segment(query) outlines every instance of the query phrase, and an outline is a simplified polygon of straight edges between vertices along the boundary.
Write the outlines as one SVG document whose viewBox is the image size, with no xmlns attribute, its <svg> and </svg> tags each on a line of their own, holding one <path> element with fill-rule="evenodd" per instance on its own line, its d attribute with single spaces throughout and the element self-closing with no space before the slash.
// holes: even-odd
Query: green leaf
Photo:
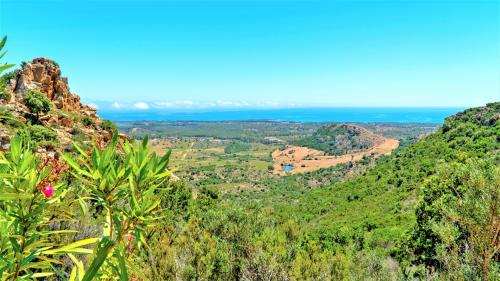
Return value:
<svg viewBox="0 0 500 281">
<path fill-rule="evenodd" d="M 0 67 L 0 72 L 4 71 L 5 70 L 14 66 L 14 64 L 6 64 L 1 66 Z"/>
<path fill-rule="evenodd" d="M 0 42 L 0 50 L 4 47 L 7 39 L 7 36 L 4 36 Z"/>
<path fill-rule="evenodd" d="M 106 238 L 102 238 L 104 239 L 101 242 L 100 248 L 98 250 L 95 258 L 92 262 L 85 274 L 82 280 L 83 281 L 90 281 L 95 277 L 99 270 L 102 265 L 106 259 L 108 255 L 114 244 L 114 242 Z"/>
<path fill-rule="evenodd" d="M 0 201 L 4 201 L 20 199 L 30 199 L 32 196 L 32 194 L 28 194 L 24 193 L 23 194 L 15 193 L 0 193 Z"/>
<path fill-rule="evenodd" d="M 80 281 L 83 277 L 85 272 L 84 267 L 82 262 L 76 258 L 73 254 L 69 253 L 68 255 L 73 262 L 74 262 L 75 266 L 72 271 L 72 272 L 75 271 L 75 279 L 76 277 L 76 273 L 78 273 L 78 278 Z"/>
<path fill-rule="evenodd" d="M 15 251 L 19 253 L 20 251 L 20 246 L 16 239 L 12 237 L 9 238 L 9 239 L 11 243 L 11 244 Z"/>
<path fill-rule="evenodd" d="M 115 255 L 118 259 L 119 263 L 119 276 L 121 281 L 128 281 L 129 279 L 127 270 L 124 257 L 123 256 L 119 251 L 115 251 Z"/>
<path fill-rule="evenodd" d="M 46 277 L 54 275 L 54 273 L 48 272 L 39 272 L 41 273 L 36 273 L 31 276 L 33 278 L 37 278 Z"/>
<path fill-rule="evenodd" d="M 77 266 L 73 267 L 69 278 L 69 281 L 75 281 L 76 279 L 76 267 Z"/>
<path fill-rule="evenodd" d="M 46 254 L 67 253 L 67 252 L 78 253 L 92 253 L 92 250 L 81 248 L 78 247 L 95 243 L 99 241 L 99 238 L 89 238 L 87 239 L 81 240 L 67 245 L 58 249 L 50 250 L 43 252 Z"/>
</svg>

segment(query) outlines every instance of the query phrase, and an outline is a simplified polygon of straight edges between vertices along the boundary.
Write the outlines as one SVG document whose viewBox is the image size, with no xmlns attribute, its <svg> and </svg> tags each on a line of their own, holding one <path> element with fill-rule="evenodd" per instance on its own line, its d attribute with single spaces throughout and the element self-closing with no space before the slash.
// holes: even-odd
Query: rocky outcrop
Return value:
<svg viewBox="0 0 500 281">
<path fill-rule="evenodd" d="M 37 89 L 46 95 L 53 103 L 55 108 L 71 112 L 80 113 L 97 118 L 96 113 L 94 109 L 81 103 L 79 96 L 70 92 L 67 78 L 61 76 L 61 71 L 58 65 L 53 61 L 46 58 L 36 58 L 31 62 L 23 63 L 20 70 L 18 71 L 16 79 L 10 83 L 9 87 L 15 94 L 16 101 L 22 100 L 25 93 L 31 89 Z"/>
<path fill-rule="evenodd" d="M 37 122 L 52 130 L 56 133 L 61 148 L 67 147 L 72 141 L 77 136 L 85 142 L 95 142 L 99 144 L 103 144 L 110 140 L 113 134 L 110 130 L 108 126 L 101 126 L 103 122 L 97 114 L 95 109 L 87 105 L 82 104 L 79 96 L 71 92 L 69 87 L 67 78 L 61 76 L 61 70 L 58 64 L 51 60 L 46 58 L 37 58 L 29 62 L 22 63 L 20 69 L 16 71 L 16 75 L 7 84 L 5 90 L 11 93 L 9 100 L 0 100 L 0 104 L 5 108 L 8 108 L 13 116 L 18 120 L 24 123 L 28 123 L 26 117 L 29 117 L 29 111 L 24 104 L 24 96 L 30 90 L 37 90 L 44 94 L 52 102 L 54 110 L 43 116 L 39 116 Z M 0 132 L 0 148 L 3 143 L 8 143 L 7 134 L 4 127 Z M 0 122 L 0 130 L 2 126 Z"/>
</svg>

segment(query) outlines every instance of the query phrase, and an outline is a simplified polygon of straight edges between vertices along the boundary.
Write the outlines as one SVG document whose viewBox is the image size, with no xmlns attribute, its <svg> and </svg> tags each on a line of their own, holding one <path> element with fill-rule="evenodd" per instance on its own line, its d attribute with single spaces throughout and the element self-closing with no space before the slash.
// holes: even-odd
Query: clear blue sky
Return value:
<svg viewBox="0 0 500 281">
<path fill-rule="evenodd" d="M 97 104 L 101 108 L 156 108 L 239 107 L 340 106 L 475 106 L 500 99 L 500 1 L 262 1 L 46 1 L 0 0 L 0 34 L 8 34 L 7 61 L 15 63 L 41 56 L 52 58 L 61 64 L 64 75 L 69 77 L 70 87 L 86 101 Z"/>
</svg>

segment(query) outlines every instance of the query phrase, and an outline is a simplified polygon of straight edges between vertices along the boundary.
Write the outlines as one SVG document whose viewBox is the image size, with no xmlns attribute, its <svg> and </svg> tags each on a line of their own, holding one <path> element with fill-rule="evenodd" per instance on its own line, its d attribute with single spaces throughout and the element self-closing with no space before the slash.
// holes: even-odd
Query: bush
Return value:
<svg viewBox="0 0 500 281">
<path fill-rule="evenodd" d="M 79 157 L 64 156 L 66 163 L 49 159 L 41 162 L 29 149 L 25 138 L 17 136 L 13 139 L 8 153 L 0 152 L 0 235 L 1 255 L 0 265 L 2 280 L 30 280 L 40 278 L 50 280 L 111 280 L 111 276 L 118 276 L 120 280 L 129 280 L 129 273 L 134 274 L 140 270 L 134 264 L 144 250 L 143 245 L 147 243 L 149 231 L 156 225 L 161 211 L 161 200 L 157 194 L 166 184 L 171 173 L 165 171 L 168 163 L 168 155 L 160 158 L 152 152 L 146 140 L 140 145 L 118 142 L 116 136 L 107 148 L 100 150 L 94 147 L 91 158 L 85 151 L 78 149 Z M 98 233 L 92 235 L 71 229 L 72 222 L 85 218 L 87 213 L 96 207 L 97 201 L 105 218 L 92 226 L 99 229 Z M 63 180 L 69 173 L 74 177 L 72 181 Z M 122 153 L 118 153 L 117 147 L 121 148 Z M 81 208 L 74 208 L 73 202 Z"/>
<path fill-rule="evenodd" d="M 12 79 L 16 78 L 18 73 L 18 70 L 16 70 L 3 74 L 0 78 L 0 84 L 7 85 L 10 81 Z"/>
<path fill-rule="evenodd" d="M 0 116 L 11 117 L 13 117 L 12 109 L 6 106 L 0 106 Z"/>
<path fill-rule="evenodd" d="M 54 142 L 57 140 L 57 136 L 56 132 L 46 127 L 39 125 L 34 125 L 29 127 L 29 135 L 31 140 L 37 142 L 49 141 Z"/>
<path fill-rule="evenodd" d="M 101 124 L 101 128 L 108 131 L 117 131 L 117 129 L 116 125 L 109 120 L 103 120 Z"/>
<path fill-rule="evenodd" d="M 8 100 L 10 100 L 12 95 L 11 94 L 10 92 L 5 89 L 0 89 L 0 100 L 10 101 Z"/>
<path fill-rule="evenodd" d="M 24 103 L 28 108 L 32 114 L 35 114 L 38 118 L 40 113 L 46 113 L 50 111 L 52 107 L 52 103 L 51 102 L 44 94 L 37 90 L 29 90 L 25 95 L 24 99 Z"/>
<path fill-rule="evenodd" d="M 17 73 L 17 71 L 13 71 L 0 76 L 0 100 L 10 100 L 12 95 L 9 91 L 6 90 L 6 87 L 11 79 L 16 77 Z"/>
<path fill-rule="evenodd" d="M 82 120 L 82 124 L 87 127 L 95 125 L 95 120 L 94 120 L 91 118 L 87 116 L 83 116 L 81 122 Z"/>
</svg>

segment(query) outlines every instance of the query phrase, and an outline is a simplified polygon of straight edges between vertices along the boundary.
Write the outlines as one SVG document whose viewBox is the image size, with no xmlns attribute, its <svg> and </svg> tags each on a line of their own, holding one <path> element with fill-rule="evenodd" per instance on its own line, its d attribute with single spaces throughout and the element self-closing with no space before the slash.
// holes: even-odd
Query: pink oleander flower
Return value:
<svg viewBox="0 0 500 281">
<path fill-rule="evenodd" d="M 125 236 L 128 240 L 132 240 L 136 237 L 134 235 L 130 233 L 126 233 Z"/>
<path fill-rule="evenodd" d="M 43 187 L 41 191 L 43 195 L 47 198 L 49 198 L 53 196 L 55 189 L 53 186 L 49 185 L 44 187 Z"/>
</svg>

